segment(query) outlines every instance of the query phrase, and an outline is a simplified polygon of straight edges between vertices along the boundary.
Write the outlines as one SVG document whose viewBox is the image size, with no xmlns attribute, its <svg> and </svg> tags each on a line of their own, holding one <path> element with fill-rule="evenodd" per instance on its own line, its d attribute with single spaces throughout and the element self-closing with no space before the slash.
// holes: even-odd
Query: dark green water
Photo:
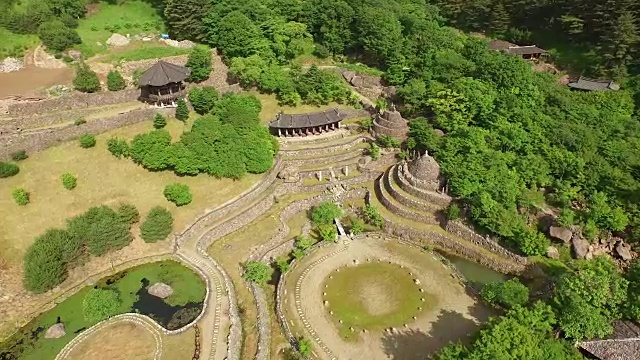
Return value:
<svg viewBox="0 0 640 360">
<path fill-rule="evenodd" d="M 502 282 L 508 280 L 507 276 L 484 266 L 457 256 L 444 253 L 439 253 L 444 257 L 449 260 L 462 275 L 471 283 L 483 285 L 492 282 Z"/>
</svg>

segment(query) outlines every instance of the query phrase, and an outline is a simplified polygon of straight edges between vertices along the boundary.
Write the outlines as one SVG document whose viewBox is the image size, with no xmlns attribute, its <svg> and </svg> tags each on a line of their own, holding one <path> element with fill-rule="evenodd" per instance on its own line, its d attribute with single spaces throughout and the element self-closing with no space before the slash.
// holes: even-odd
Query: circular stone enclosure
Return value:
<svg viewBox="0 0 640 360">
<path fill-rule="evenodd" d="M 436 307 L 438 302 L 436 297 L 426 292 L 421 292 L 419 287 L 414 281 L 409 270 L 398 265 L 381 262 L 373 262 L 350 267 L 343 268 L 338 271 L 334 271 L 330 277 L 325 278 L 323 299 L 329 303 L 325 307 L 329 316 L 337 327 L 341 336 L 346 340 L 357 339 L 359 332 L 363 330 L 373 331 L 391 327 L 400 327 L 404 324 L 412 322 L 414 317 L 418 316 L 421 311 L 430 310 Z"/>
</svg>

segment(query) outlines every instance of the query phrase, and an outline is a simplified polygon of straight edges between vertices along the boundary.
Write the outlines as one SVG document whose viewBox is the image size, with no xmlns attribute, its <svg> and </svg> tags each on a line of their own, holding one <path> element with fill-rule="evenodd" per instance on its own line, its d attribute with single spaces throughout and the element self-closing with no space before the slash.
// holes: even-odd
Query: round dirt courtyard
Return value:
<svg viewBox="0 0 640 360">
<path fill-rule="evenodd" d="M 316 357 L 324 359 L 413 360 L 423 359 L 451 341 L 459 340 L 463 341 L 478 328 L 479 322 L 485 321 L 491 314 L 490 310 L 477 302 L 452 274 L 451 270 L 430 253 L 401 242 L 396 239 L 373 235 L 342 243 L 323 246 L 296 263 L 294 267 L 285 277 L 282 310 L 294 336 L 303 336 L 312 340 Z"/>
</svg>

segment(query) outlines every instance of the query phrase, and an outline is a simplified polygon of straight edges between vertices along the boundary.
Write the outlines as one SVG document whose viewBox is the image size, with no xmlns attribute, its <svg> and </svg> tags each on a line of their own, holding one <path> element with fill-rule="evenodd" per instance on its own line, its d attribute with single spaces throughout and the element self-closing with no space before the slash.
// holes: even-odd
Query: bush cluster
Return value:
<svg viewBox="0 0 640 360">
<path fill-rule="evenodd" d="M 123 77 L 120 72 L 119 72 L 115 70 L 112 70 L 108 73 L 107 78 L 107 89 L 110 91 L 117 91 L 125 89 L 126 85 L 125 79 Z"/>
<path fill-rule="evenodd" d="M 77 180 L 76 176 L 70 173 L 65 173 L 61 176 L 61 180 L 63 185 L 65 189 L 69 190 L 73 190 L 77 185 Z"/>
<path fill-rule="evenodd" d="M 115 290 L 111 289 L 93 288 L 85 296 L 83 300 L 83 313 L 85 320 L 92 322 L 98 322 L 117 314 L 122 303 L 119 293 Z"/>
<path fill-rule="evenodd" d="M 157 205 L 156 207 L 152 208 L 140 227 L 142 239 L 146 242 L 151 243 L 166 239 L 171 232 L 173 227 L 173 217 L 169 211 Z"/>
<path fill-rule="evenodd" d="M 529 301 L 529 289 L 516 278 L 514 278 L 503 282 L 495 282 L 487 284 L 484 286 L 481 292 L 481 297 L 486 301 L 490 303 L 499 305 L 508 308 L 512 308 L 516 306 L 523 306 Z"/>
<path fill-rule="evenodd" d="M 124 219 L 131 219 L 131 205 L 126 205 L 129 214 L 120 213 L 106 206 L 93 207 L 81 215 L 68 219 L 67 224 L 67 229 L 50 229 L 38 237 L 28 249 L 24 257 L 24 284 L 26 289 L 33 292 L 40 293 L 49 290 L 63 282 L 67 276 L 67 271 L 74 266 L 78 260 L 88 255 L 102 255 L 110 251 L 120 249 L 130 243 L 132 239 L 130 228 L 131 222 Z"/>
<path fill-rule="evenodd" d="M 126 140 L 119 138 L 110 138 L 107 142 L 107 147 L 109 151 L 113 155 L 118 158 L 125 157 L 129 157 L 129 146 Z"/>
<path fill-rule="evenodd" d="M 18 151 L 11 153 L 11 159 L 14 161 L 19 161 L 24 160 L 28 158 L 28 156 L 25 150 L 22 150 Z"/>
<path fill-rule="evenodd" d="M 177 105 L 175 113 L 175 118 L 180 121 L 185 122 L 189 117 L 189 110 L 186 103 L 184 99 L 179 99 L 177 103 Z"/>
<path fill-rule="evenodd" d="M 85 133 L 79 138 L 79 143 L 82 148 L 91 148 L 95 146 L 96 144 L 96 139 L 94 135 L 93 134 Z"/>
<path fill-rule="evenodd" d="M 30 201 L 29 195 L 27 191 L 26 190 L 22 188 L 18 188 L 18 189 L 13 190 L 12 195 L 13 200 L 19 205 L 22 206 L 27 205 Z"/>
<path fill-rule="evenodd" d="M 244 272 L 243 277 L 247 280 L 255 283 L 259 285 L 263 285 L 267 283 L 271 278 L 273 270 L 269 265 L 263 262 L 259 261 L 249 261 L 244 264 Z"/>
<path fill-rule="evenodd" d="M 383 218 L 379 213 L 376 207 L 372 205 L 368 204 L 364 207 L 363 211 L 364 217 L 365 222 L 378 228 L 382 227 L 384 223 L 384 219 Z"/>
<path fill-rule="evenodd" d="M 0 162 L 0 178 L 5 178 L 13 176 L 19 173 L 19 167 L 15 164 L 10 163 Z"/>
<path fill-rule="evenodd" d="M 87 66 L 83 64 L 78 66 L 76 70 L 76 76 L 73 81 L 73 85 L 76 90 L 87 93 L 91 93 L 98 92 L 101 88 L 99 79 L 96 73 Z"/>
<path fill-rule="evenodd" d="M 195 112 L 201 115 L 204 115 L 210 112 L 214 108 L 219 97 L 217 90 L 213 87 L 209 86 L 203 87 L 196 87 L 192 88 L 189 92 L 188 98 Z"/>
<path fill-rule="evenodd" d="M 212 58 L 210 49 L 204 46 L 198 45 L 192 49 L 188 57 L 187 62 L 185 66 L 191 69 L 191 73 L 189 78 L 187 80 L 190 82 L 194 82 L 198 83 L 208 79 L 210 74 L 212 70 Z"/>
<path fill-rule="evenodd" d="M 312 208 L 311 213 L 311 219 L 314 225 L 334 224 L 334 219 L 342 217 L 343 212 L 339 206 L 332 202 L 324 202 Z"/>
<path fill-rule="evenodd" d="M 153 123 L 153 127 L 156 129 L 160 129 L 164 128 L 167 124 L 167 120 L 166 119 L 162 114 L 158 113 L 154 116 Z"/>
<path fill-rule="evenodd" d="M 167 200 L 173 202 L 177 206 L 183 206 L 189 204 L 192 200 L 192 196 L 189 188 L 186 184 L 175 183 L 166 186 L 164 190 L 164 195 Z"/>
</svg>

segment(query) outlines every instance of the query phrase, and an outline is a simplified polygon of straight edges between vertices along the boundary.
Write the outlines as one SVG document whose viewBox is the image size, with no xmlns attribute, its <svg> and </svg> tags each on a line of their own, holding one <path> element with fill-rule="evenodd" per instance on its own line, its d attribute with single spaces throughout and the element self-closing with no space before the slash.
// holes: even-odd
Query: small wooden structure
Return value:
<svg viewBox="0 0 640 360">
<path fill-rule="evenodd" d="M 141 94 L 140 99 L 160 107 L 176 107 L 175 100 L 185 97 L 187 90 L 184 81 L 190 76 L 191 69 L 160 60 L 142 74 L 139 80 L 139 85 L 141 89 Z"/>
<path fill-rule="evenodd" d="M 489 49 L 504 52 L 511 55 L 515 55 L 520 57 L 526 60 L 535 60 L 546 57 L 549 55 L 547 51 L 534 45 L 522 46 L 517 45 L 506 41 L 500 40 L 494 40 L 489 43 Z"/>
<path fill-rule="evenodd" d="M 581 352 L 589 359 L 608 360 L 635 360 L 640 359 L 640 327 L 636 323 L 629 321 L 624 321 L 618 320 L 613 323 L 614 333 L 606 339 L 599 339 L 581 342 L 577 344 Z"/>
<path fill-rule="evenodd" d="M 592 79 L 580 76 L 580 77 L 577 81 L 569 82 L 568 86 L 572 89 L 584 91 L 600 91 L 613 90 L 615 91 L 620 89 L 620 85 L 616 83 L 611 80 L 604 80 Z"/>
<path fill-rule="evenodd" d="M 319 134 L 336 130 L 340 128 L 340 122 L 344 119 L 345 115 L 336 108 L 322 112 L 303 114 L 285 114 L 281 113 L 277 115 L 276 120 L 269 123 L 270 130 L 273 135 L 282 136 L 303 136 Z"/>
</svg>

